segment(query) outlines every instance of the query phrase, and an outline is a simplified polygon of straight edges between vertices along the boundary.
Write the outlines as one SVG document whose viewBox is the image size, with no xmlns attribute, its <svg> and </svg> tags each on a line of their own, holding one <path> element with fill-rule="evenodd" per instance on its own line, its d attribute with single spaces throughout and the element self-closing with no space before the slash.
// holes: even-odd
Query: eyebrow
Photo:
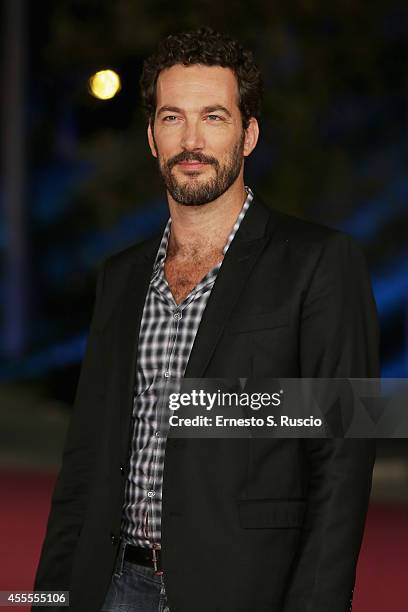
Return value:
<svg viewBox="0 0 408 612">
<path fill-rule="evenodd" d="M 232 117 L 230 112 L 225 106 L 218 104 L 207 106 L 200 109 L 200 112 L 205 113 L 210 113 L 216 111 L 221 111 L 225 113 L 228 117 Z M 183 111 L 179 107 L 173 106 L 163 106 L 157 111 L 157 115 L 166 112 L 173 112 L 182 113 Z"/>
</svg>

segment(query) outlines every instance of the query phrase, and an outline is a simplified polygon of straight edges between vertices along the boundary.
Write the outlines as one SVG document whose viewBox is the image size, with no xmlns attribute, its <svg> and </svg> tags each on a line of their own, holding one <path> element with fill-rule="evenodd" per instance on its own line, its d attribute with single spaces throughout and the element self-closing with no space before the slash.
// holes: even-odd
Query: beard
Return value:
<svg viewBox="0 0 408 612">
<path fill-rule="evenodd" d="M 220 163 L 217 159 L 198 152 L 184 151 L 166 161 L 162 160 L 159 154 L 157 158 L 160 174 L 167 190 L 175 201 L 182 205 L 189 206 L 200 206 L 213 201 L 227 191 L 237 178 L 240 172 L 243 160 L 244 140 L 245 135 L 243 131 L 238 141 L 224 162 Z M 215 176 L 206 180 L 199 179 L 200 171 L 190 171 L 183 182 L 173 174 L 172 170 L 177 163 L 189 161 L 196 161 L 213 165 Z M 155 142 L 157 153 L 158 148 Z"/>
</svg>

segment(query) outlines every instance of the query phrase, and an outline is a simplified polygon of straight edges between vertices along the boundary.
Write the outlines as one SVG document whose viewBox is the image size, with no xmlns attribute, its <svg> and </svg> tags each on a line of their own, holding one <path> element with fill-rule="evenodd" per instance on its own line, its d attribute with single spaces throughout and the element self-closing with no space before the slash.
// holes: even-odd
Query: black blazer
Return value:
<svg viewBox="0 0 408 612">
<path fill-rule="evenodd" d="M 344 612 L 349 611 L 370 490 L 375 451 L 374 441 L 366 439 L 168 439 L 163 483 L 162 550 L 166 589 L 171 612 Z M 378 377 L 378 327 L 375 307 L 363 255 L 349 237 L 341 233 L 270 210 L 255 197 L 226 255 L 204 313 L 187 366 L 186 377 Z M 53 495 L 49 519 L 34 588 L 70 590 L 72 612 L 99 612 L 110 584 L 117 552 L 130 440 L 130 421 L 140 319 L 160 238 L 134 246 L 105 260 L 98 278 L 95 308 L 72 416 L 65 443 L 62 466 Z"/>
</svg>

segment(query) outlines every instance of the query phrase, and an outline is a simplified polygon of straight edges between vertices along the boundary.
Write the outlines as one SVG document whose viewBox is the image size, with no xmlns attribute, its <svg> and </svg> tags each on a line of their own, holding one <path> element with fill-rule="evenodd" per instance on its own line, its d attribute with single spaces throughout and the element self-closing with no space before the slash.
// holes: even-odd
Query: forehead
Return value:
<svg viewBox="0 0 408 612">
<path fill-rule="evenodd" d="M 177 64 L 161 72 L 158 77 L 156 89 L 156 102 L 157 108 L 164 105 L 178 106 L 182 108 L 196 105 L 205 106 L 213 104 L 222 104 L 231 110 L 238 109 L 238 85 L 236 77 L 231 69 L 218 66 L 195 65 L 187 66 Z"/>
</svg>

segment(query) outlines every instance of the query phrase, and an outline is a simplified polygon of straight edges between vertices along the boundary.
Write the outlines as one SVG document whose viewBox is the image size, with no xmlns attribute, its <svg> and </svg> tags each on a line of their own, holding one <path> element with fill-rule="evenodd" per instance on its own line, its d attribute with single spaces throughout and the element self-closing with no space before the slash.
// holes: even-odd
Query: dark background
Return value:
<svg viewBox="0 0 408 612">
<path fill-rule="evenodd" d="M 169 33 L 205 25 L 230 33 L 252 49 L 264 75 L 265 91 L 260 142 L 246 165 L 246 182 L 272 207 L 349 232 L 366 252 L 381 323 L 382 374 L 386 377 L 408 377 L 408 295 L 407 52 L 408 12 L 406 1 L 299 0 L 291 3 L 239 2 L 116 0 L 104 1 L 6 0 L 1 5 L 2 33 L 2 170 L 0 186 L 1 318 L 0 355 L 0 466 L 56 472 L 75 390 L 92 309 L 97 265 L 106 256 L 157 232 L 167 218 L 166 200 L 146 138 L 146 122 L 139 105 L 138 82 L 144 57 L 152 51 L 160 38 Z M 408 490 L 407 444 L 405 440 L 381 441 L 373 491 L 378 499 L 406 499 Z M 117 70 L 123 89 L 111 100 L 103 101 L 90 96 L 87 78 L 102 68 Z"/>
<path fill-rule="evenodd" d="M 3 213 L 0 224 L 5 263 L 1 277 L 4 380 L 36 378 L 53 387 L 53 397 L 71 402 L 91 309 L 96 265 L 105 256 L 155 232 L 166 219 L 165 197 L 145 137 L 145 120 L 139 106 L 138 84 L 143 58 L 151 52 L 160 37 L 174 31 L 206 24 L 230 32 L 253 50 L 264 75 L 265 94 L 260 143 L 247 164 L 246 181 L 273 207 L 350 232 L 362 245 L 368 258 L 382 326 L 382 373 L 390 378 L 408 375 L 407 338 L 408 249 L 407 236 L 407 10 L 404 2 L 353 3 L 349 2 L 295 2 L 289 9 L 262 2 L 236 3 L 177 2 L 177 13 L 171 3 L 122 0 L 115 2 L 60 2 L 25 3 L 21 42 L 23 46 L 22 93 L 22 120 L 24 191 L 13 204 L 21 208 L 22 220 L 15 224 Z M 90 96 L 86 81 L 95 71 L 107 66 L 119 72 L 123 88 L 112 100 L 102 101 Z M 17 292 L 10 268 L 24 278 Z M 20 240 L 23 246 L 11 255 L 12 243 Z M 3 104 L 3 116 L 6 123 L 10 110 Z M 19 256 L 18 269 L 11 256 Z M 13 60 L 9 48 L 5 58 Z"/>
</svg>

